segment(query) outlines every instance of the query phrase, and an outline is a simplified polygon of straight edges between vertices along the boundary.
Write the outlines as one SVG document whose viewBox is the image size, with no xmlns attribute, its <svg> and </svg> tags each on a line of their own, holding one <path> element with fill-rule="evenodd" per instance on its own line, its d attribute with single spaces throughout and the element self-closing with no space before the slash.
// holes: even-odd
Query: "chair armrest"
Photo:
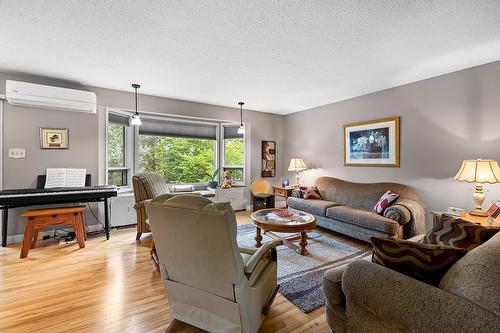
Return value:
<svg viewBox="0 0 500 333">
<path fill-rule="evenodd" d="M 354 305 L 365 309 L 376 317 L 393 323 L 403 331 L 422 332 L 463 332 L 467 331 L 488 332 L 493 332 L 500 327 L 500 318 L 491 312 L 480 307 L 470 301 L 438 288 L 427 284 L 377 264 L 357 259 L 348 265 L 342 276 L 342 289 L 346 298 L 347 310 Z"/>
<path fill-rule="evenodd" d="M 146 205 L 146 204 L 150 203 L 152 199 L 147 199 L 145 200 L 139 201 L 134 204 L 134 208 L 137 210 L 138 210 L 145 207 Z"/>
<path fill-rule="evenodd" d="M 343 265 L 326 270 L 323 276 L 323 288 L 325 299 L 326 304 L 332 308 L 335 305 L 345 305 L 345 296 L 342 290 L 342 277 L 347 265 Z"/>
<path fill-rule="evenodd" d="M 250 274 L 252 273 L 259 262 L 259 261 L 267 255 L 269 255 L 272 250 L 276 251 L 275 249 L 277 245 L 277 244 L 273 242 L 269 242 L 264 244 L 254 252 L 252 256 L 247 263 L 244 270 L 246 274 Z M 276 255 L 274 252 L 274 256 L 271 252 L 271 260 L 275 261 L 276 259 Z M 243 248 L 246 250 L 249 248 Z"/>
</svg>

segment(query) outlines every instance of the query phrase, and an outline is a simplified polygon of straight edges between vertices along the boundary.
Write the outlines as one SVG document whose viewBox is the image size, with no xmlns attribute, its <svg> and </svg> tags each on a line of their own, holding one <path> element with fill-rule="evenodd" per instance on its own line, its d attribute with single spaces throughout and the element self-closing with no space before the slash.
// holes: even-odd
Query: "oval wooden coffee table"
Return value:
<svg viewBox="0 0 500 333">
<path fill-rule="evenodd" d="M 262 231 L 276 242 L 284 245 L 292 249 L 302 255 L 308 255 L 307 247 L 307 236 L 306 232 L 316 228 L 316 224 L 315 217 L 308 213 L 293 209 L 287 209 L 294 214 L 289 217 L 281 217 L 275 214 L 279 210 L 283 211 L 283 209 L 271 208 L 273 209 L 265 209 L 257 211 L 251 214 L 252 225 L 253 223 L 256 227 L 256 247 L 260 247 L 262 244 Z M 291 233 L 292 235 L 281 237 L 273 232 L 284 233 Z M 299 246 L 293 243 L 295 241 L 300 239 Z"/>
</svg>

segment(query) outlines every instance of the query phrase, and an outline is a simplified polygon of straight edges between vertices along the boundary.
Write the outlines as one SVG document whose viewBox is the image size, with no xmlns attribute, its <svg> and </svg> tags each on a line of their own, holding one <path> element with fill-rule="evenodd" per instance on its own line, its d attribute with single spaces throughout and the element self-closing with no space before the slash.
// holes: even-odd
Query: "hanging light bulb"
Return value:
<svg viewBox="0 0 500 333">
<path fill-rule="evenodd" d="M 244 102 L 240 102 L 238 103 L 240 106 L 240 125 L 237 132 L 239 134 L 244 134 L 245 132 L 245 128 L 242 121 L 242 107 L 244 104 Z"/>
<path fill-rule="evenodd" d="M 135 113 L 131 118 L 131 125 L 139 126 L 142 125 L 142 120 L 141 122 L 140 116 L 138 112 L 138 96 L 137 89 L 141 87 L 140 86 L 139 84 L 132 84 L 132 86 L 135 90 Z"/>
</svg>

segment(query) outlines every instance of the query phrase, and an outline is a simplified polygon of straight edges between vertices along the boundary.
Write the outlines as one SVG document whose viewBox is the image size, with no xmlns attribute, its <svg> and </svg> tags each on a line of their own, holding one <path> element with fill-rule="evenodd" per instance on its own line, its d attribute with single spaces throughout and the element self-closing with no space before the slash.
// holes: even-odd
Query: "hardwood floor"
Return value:
<svg viewBox="0 0 500 333">
<path fill-rule="evenodd" d="M 135 242 L 135 229 L 113 230 L 109 241 L 102 236 L 91 237 L 87 240 L 85 248 L 79 250 L 78 243 L 44 245 L 31 250 L 27 258 L 19 260 L 20 244 L 0 249 L 0 332 L 35 332 L 39 333 L 72 332 L 164 332 L 170 321 L 168 301 L 165 296 L 159 273 L 153 270 L 149 254 L 150 238 L 144 236 L 140 242 Z M 329 332 L 323 307 L 307 315 L 302 312 L 282 296 L 278 295 L 259 332 L 275 332 L 279 333 L 302 332 Z M 203 332 L 199 329 L 184 324 L 176 332 L 188 333 Z M 239 213 L 238 218 L 239 223 L 248 223 L 248 215 Z"/>
</svg>

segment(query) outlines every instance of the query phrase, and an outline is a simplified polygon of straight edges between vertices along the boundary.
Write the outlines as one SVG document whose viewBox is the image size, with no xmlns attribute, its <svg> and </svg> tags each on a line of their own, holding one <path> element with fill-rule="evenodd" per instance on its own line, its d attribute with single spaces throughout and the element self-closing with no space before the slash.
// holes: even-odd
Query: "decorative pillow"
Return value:
<svg viewBox="0 0 500 333">
<path fill-rule="evenodd" d="M 489 228 L 457 218 L 444 215 L 424 237 L 421 242 L 425 244 L 432 244 L 448 246 L 452 246 L 458 248 L 463 248 L 469 250 L 469 251 L 489 240 L 500 228 Z"/>
<path fill-rule="evenodd" d="M 173 185 L 170 189 L 171 192 L 192 192 L 195 190 L 193 185 Z"/>
<path fill-rule="evenodd" d="M 404 240 L 381 237 L 372 237 L 371 240 L 374 246 L 372 257 L 372 262 L 376 263 L 422 281 L 433 285 L 437 285 L 448 269 L 463 256 L 467 253 L 467 250 L 453 247 L 426 244 Z"/>
<path fill-rule="evenodd" d="M 293 189 L 290 195 L 292 197 L 298 198 L 302 198 L 303 197 L 302 192 L 300 189 Z"/>
<path fill-rule="evenodd" d="M 379 200 L 375 205 L 373 209 L 373 211 L 377 213 L 378 214 L 382 214 L 384 210 L 388 207 L 395 201 L 399 198 L 399 195 L 392 191 L 388 190 Z"/>
<path fill-rule="evenodd" d="M 316 186 L 311 186 L 302 191 L 303 197 L 304 199 L 317 200 L 321 200 L 322 198 Z"/>
</svg>

